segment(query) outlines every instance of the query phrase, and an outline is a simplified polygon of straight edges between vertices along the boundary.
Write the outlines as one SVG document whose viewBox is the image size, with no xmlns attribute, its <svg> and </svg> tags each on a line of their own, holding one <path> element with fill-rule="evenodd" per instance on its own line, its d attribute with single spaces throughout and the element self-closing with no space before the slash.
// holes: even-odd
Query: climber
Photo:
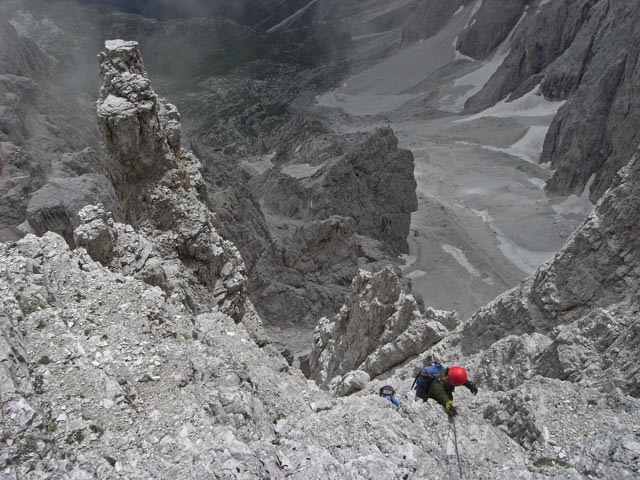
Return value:
<svg viewBox="0 0 640 480">
<path fill-rule="evenodd" d="M 386 386 L 381 387 L 379 391 L 380 396 L 385 398 L 393 403 L 396 407 L 400 407 L 401 406 L 401 402 L 395 397 L 395 390 L 392 386 L 388 385 L 384 385 Z"/>
<path fill-rule="evenodd" d="M 445 409 L 450 418 L 457 416 L 458 412 L 456 408 L 453 404 L 453 392 L 456 386 L 463 385 L 469 389 L 473 395 L 477 394 L 478 390 L 474 383 L 468 380 L 468 376 L 466 370 L 459 366 L 454 366 L 446 368 L 439 363 L 433 363 L 423 368 L 415 379 L 411 389 L 416 388 L 416 399 L 419 398 L 426 402 L 430 397 L 437 402 Z"/>
</svg>

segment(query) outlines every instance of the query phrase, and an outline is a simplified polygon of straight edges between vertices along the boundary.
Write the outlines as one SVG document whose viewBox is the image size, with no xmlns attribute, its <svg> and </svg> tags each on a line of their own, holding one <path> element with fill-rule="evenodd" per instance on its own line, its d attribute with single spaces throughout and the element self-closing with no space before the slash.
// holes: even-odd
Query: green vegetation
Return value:
<svg viewBox="0 0 640 480">
<path fill-rule="evenodd" d="M 25 315 L 29 315 L 33 313 L 46 307 L 46 303 L 37 296 L 31 297 L 18 297 L 18 303 L 20 308 Z"/>
<path fill-rule="evenodd" d="M 38 361 L 39 364 L 44 365 L 51 363 L 51 362 L 50 358 L 46 355 L 43 355 Z"/>
<path fill-rule="evenodd" d="M 547 457 L 543 457 L 538 459 L 534 462 L 534 466 L 541 468 L 550 467 L 573 468 L 570 464 L 564 461 Z"/>
</svg>

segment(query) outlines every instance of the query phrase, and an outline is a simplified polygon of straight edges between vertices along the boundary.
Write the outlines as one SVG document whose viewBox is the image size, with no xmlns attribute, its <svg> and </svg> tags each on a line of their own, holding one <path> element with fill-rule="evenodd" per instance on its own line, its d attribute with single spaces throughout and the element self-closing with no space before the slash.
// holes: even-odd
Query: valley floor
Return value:
<svg viewBox="0 0 640 480">
<path fill-rule="evenodd" d="M 390 124 L 395 131 L 401 147 L 410 149 L 414 155 L 419 207 L 412 215 L 411 232 L 409 238 L 410 254 L 403 257 L 404 275 L 412 280 L 413 290 L 423 297 L 425 305 L 440 309 L 457 311 L 465 318 L 504 291 L 514 286 L 555 254 L 592 208 L 586 191 L 581 197 L 551 198 L 543 191 L 544 184 L 553 172 L 535 162 L 540 153 L 545 133 L 552 116 L 491 117 L 463 117 L 455 115 L 429 119 L 382 119 L 378 116 L 350 118 L 348 124 L 339 121 L 335 125 L 336 131 L 347 132 L 372 128 L 381 124 Z"/>
<path fill-rule="evenodd" d="M 562 102 L 549 102 L 535 89 L 513 102 L 502 102 L 478 114 L 465 116 L 460 113 L 467 99 L 484 85 L 501 63 L 508 48 L 508 38 L 487 61 L 481 62 L 460 55 L 454 48 L 456 37 L 465 20 L 461 14 L 433 37 L 398 51 L 346 79 L 341 86 L 316 98 L 315 110 L 335 131 L 343 133 L 366 130 L 389 124 L 398 136 L 400 146 L 414 153 L 419 207 L 412 217 L 409 255 L 405 257 L 404 275 L 412 280 L 414 291 L 422 296 L 426 305 L 441 309 L 455 309 L 465 318 L 534 271 L 553 256 L 594 206 L 588 201 L 589 188 L 579 197 L 549 198 L 542 189 L 553 172 L 538 163 L 545 135 Z"/>
</svg>

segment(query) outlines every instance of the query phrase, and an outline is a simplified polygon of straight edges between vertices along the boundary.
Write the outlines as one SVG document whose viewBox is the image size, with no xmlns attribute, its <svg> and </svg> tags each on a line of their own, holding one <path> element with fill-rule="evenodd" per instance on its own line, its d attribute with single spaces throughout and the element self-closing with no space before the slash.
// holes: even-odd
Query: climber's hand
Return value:
<svg viewBox="0 0 640 480">
<path fill-rule="evenodd" d="M 470 390 L 470 392 L 474 395 L 476 395 L 478 393 L 478 389 L 476 385 L 473 382 L 469 381 L 464 385 Z"/>
<path fill-rule="evenodd" d="M 450 419 L 458 415 L 458 412 L 452 401 L 448 401 L 445 406 L 445 409 Z"/>
</svg>

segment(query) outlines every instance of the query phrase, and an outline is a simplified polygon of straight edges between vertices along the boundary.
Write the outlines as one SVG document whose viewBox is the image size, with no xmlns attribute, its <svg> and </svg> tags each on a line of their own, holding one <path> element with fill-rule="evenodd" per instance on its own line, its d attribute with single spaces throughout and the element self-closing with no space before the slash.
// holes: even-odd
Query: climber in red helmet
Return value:
<svg viewBox="0 0 640 480">
<path fill-rule="evenodd" d="M 477 394 L 478 390 L 474 383 L 468 380 L 468 375 L 465 369 L 459 366 L 454 366 L 446 368 L 439 363 L 434 363 L 424 367 L 414 381 L 414 385 L 416 389 L 416 398 L 419 398 L 426 402 L 430 398 L 434 399 L 444 408 L 448 415 L 452 418 L 458 415 L 457 409 L 453 404 L 453 392 L 455 387 L 463 385 L 471 391 L 473 395 Z"/>
</svg>

